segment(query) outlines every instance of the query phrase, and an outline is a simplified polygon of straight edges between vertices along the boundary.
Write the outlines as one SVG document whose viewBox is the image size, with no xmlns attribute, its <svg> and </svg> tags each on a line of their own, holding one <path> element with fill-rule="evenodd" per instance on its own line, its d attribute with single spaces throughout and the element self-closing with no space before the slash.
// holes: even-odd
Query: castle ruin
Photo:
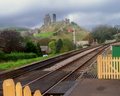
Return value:
<svg viewBox="0 0 120 96">
<path fill-rule="evenodd" d="M 44 20 L 44 24 L 45 26 L 49 26 L 51 23 L 51 18 L 49 14 L 46 14 Z"/>
<path fill-rule="evenodd" d="M 57 22 L 56 21 L 56 14 L 53 14 L 53 23 Z"/>
<path fill-rule="evenodd" d="M 53 14 L 51 19 L 51 16 L 49 14 L 46 14 L 44 18 L 44 25 L 47 26 L 48 26 L 52 23 L 56 23 L 56 14 Z"/>
<path fill-rule="evenodd" d="M 57 17 L 55 13 L 51 15 L 53 16 L 51 18 L 50 14 L 46 14 L 44 18 L 44 26 L 48 26 L 52 24 L 55 24 L 57 21 L 56 17 L 57 19 Z M 65 19 L 64 21 L 63 19 L 63 23 L 66 24 L 70 24 L 70 19 L 66 18 Z"/>
</svg>

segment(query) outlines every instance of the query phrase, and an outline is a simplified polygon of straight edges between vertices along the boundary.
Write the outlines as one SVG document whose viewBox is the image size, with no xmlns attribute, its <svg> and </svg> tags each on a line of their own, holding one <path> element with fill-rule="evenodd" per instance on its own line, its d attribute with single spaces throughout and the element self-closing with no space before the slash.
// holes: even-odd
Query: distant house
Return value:
<svg viewBox="0 0 120 96">
<path fill-rule="evenodd" d="M 50 50 L 48 46 L 40 46 L 41 50 L 43 53 L 43 54 L 47 54 L 51 51 Z"/>
<path fill-rule="evenodd" d="M 112 39 L 114 40 L 106 40 L 105 43 L 111 43 L 116 41 L 116 39 Z"/>
<path fill-rule="evenodd" d="M 76 44 L 78 46 L 80 46 L 89 45 L 89 41 L 77 41 Z"/>
</svg>

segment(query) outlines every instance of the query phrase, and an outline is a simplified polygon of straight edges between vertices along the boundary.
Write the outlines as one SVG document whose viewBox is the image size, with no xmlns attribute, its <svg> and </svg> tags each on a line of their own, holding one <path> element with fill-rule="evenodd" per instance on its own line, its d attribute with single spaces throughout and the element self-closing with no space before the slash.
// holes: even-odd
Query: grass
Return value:
<svg viewBox="0 0 120 96">
<path fill-rule="evenodd" d="M 45 33 L 34 34 L 35 37 L 48 38 L 52 36 L 53 36 L 53 32 L 43 32 Z"/>
<path fill-rule="evenodd" d="M 47 57 L 39 57 L 30 59 L 26 59 L 14 61 L 4 62 L 5 63 L 0 63 L 0 70 L 5 70 L 17 68 L 31 63 L 44 60 L 48 59 L 48 58 L 56 56 L 57 55 L 50 55 Z"/>
</svg>

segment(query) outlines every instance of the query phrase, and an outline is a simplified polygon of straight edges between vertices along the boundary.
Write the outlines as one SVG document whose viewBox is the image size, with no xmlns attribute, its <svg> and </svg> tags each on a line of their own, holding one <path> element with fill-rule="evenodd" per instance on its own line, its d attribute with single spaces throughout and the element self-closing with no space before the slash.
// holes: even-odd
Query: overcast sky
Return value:
<svg viewBox="0 0 120 96">
<path fill-rule="evenodd" d="M 81 26 L 89 29 L 97 25 L 104 24 L 115 25 L 119 25 L 120 23 L 120 0 L 0 0 L 0 26 L 4 27 L 11 26 L 20 26 L 31 27 L 39 26 L 44 23 L 43 22 L 44 15 L 48 13 L 53 14 L 51 13 L 56 13 L 58 21 L 59 20 L 61 20 L 65 18 L 69 18 L 71 21 L 75 21 L 77 23 Z"/>
</svg>

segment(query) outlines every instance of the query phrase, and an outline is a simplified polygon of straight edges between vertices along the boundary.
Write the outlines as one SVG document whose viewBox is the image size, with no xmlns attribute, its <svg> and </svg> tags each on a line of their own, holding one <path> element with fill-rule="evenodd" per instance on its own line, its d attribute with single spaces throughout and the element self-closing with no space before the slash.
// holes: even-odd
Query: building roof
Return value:
<svg viewBox="0 0 120 96">
<path fill-rule="evenodd" d="M 110 45 L 114 46 L 120 46 L 120 42 L 116 43 Z"/>
</svg>

